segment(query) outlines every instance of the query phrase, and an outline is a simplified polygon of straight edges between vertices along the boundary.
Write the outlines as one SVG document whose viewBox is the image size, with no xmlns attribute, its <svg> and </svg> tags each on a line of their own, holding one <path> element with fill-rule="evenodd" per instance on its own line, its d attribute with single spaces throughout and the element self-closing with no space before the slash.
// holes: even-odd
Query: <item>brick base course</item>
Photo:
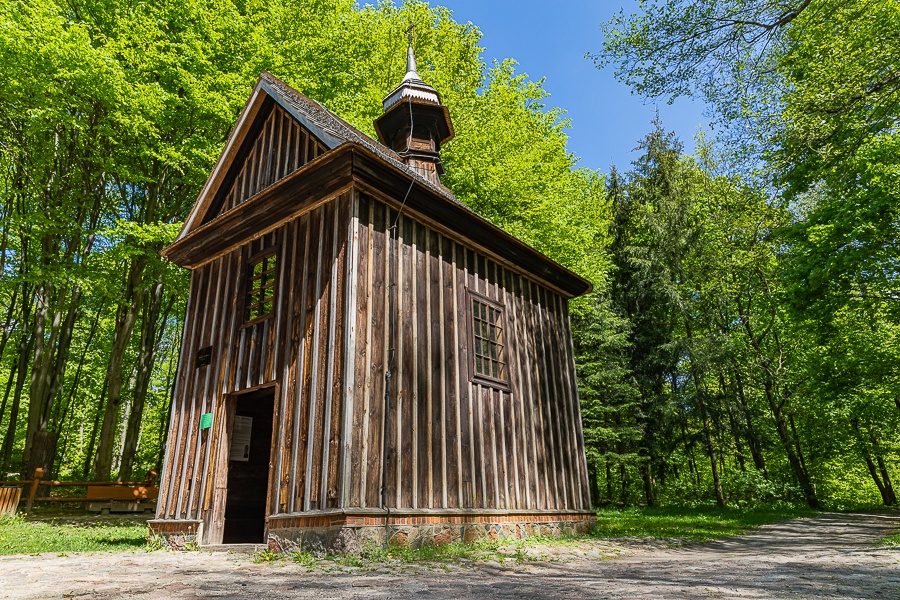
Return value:
<svg viewBox="0 0 900 600">
<path fill-rule="evenodd" d="M 269 521 L 268 546 L 271 551 L 288 552 L 298 550 L 308 551 L 318 556 L 326 554 L 357 554 L 369 547 L 383 547 L 386 539 L 390 545 L 415 549 L 427 546 L 442 545 L 455 542 L 470 543 L 482 540 L 521 539 L 537 536 L 550 537 L 588 533 L 596 524 L 596 514 L 586 513 L 554 513 L 463 515 L 456 514 L 402 515 L 388 517 L 383 514 L 375 515 L 341 514 L 314 516 L 271 517 Z"/>
<path fill-rule="evenodd" d="M 366 513 L 336 511 L 326 514 L 277 516 L 269 517 L 267 542 L 269 550 L 276 552 L 307 551 L 317 556 L 328 554 L 357 554 L 369 547 L 383 547 L 386 539 L 390 545 L 416 549 L 426 546 L 443 545 L 455 542 L 470 543 L 482 540 L 521 539 L 532 537 L 554 537 L 586 533 L 596 526 L 596 515 L 592 512 L 492 514 L 446 513 L 412 514 L 400 512 L 389 516 L 385 513 Z M 150 522 L 150 536 L 173 548 L 180 549 L 201 541 L 198 537 L 201 521 L 177 521 L 155 520 Z"/>
</svg>

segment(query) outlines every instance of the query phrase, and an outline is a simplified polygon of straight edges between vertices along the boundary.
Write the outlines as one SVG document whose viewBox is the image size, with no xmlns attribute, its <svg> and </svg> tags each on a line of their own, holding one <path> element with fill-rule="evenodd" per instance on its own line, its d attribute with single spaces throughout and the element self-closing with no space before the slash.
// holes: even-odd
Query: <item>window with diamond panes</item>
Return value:
<svg viewBox="0 0 900 600">
<path fill-rule="evenodd" d="M 506 371 L 502 308 L 485 302 L 474 297 L 472 301 L 473 313 L 473 326 L 474 368 L 475 375 L 497 381 L 505 382 L 507 377 Z"/>
<path fill-rule="evenodd" d="M 246 318 L 248 322 L 263 318 L 272 314 L 274 310 L 274 303 L 276 268 L 276 255 L 272 253 L 255 259 L 249 264 L 249 279 L 247 287 L 246 308 L 247 314 Z"/>
</svg>

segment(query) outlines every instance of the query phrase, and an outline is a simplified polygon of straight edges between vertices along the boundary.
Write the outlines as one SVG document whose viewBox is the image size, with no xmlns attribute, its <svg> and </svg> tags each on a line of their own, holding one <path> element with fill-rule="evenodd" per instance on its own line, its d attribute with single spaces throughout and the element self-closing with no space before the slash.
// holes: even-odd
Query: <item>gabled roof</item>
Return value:
<svg viewBox="0 0 900 600">
<path fill-rule="evenodd" d="M 237 158 L 237 152 L 252 122 L 267 97 L 272 99 L 314 135 L 330 150 L 349 142 L 358 144 L 370 150 L 384 160 L 430 188 L 451 202 L 464 206 L 447 188 L 433 184 L 405 164 L 394 152 L 369 137 L 315 101 L 303 95 L 270 73 L 264 70 L 230 134 L 225 147 L 176 239 L 180 240 L 199 227 L 221 184 L 225 174 Z"/>
<path fill-rule="evenodd" d="M 396 153 L 366 135 L 318 103 L 296 91 L 277 77 L 264 71 L 261 75 L 229 136 L 224 149 L 175 241 L 163 251 L 163 255 L 181 254 L 195 244 L 186 239 L 199 230 L 207 231 L 221 216 L 204 225 L 204 219 L 228 172 L 239 157 L 238 153 L 267 98 L 271 99 L 292 116 L 327 148 L 329 152 L 294 173 L 308 172 L 318 164 L 328 164 L 331 151 L 341 147 L 361 147 L 376 157 L 382 165 L 402 174 L 406 180 L 413 179 L 419 189 L 449 204 L 450 212 L 471 223 L 471 228 L 457 226 L 456 232 L 464 238 L 470 235 L 471 230 L 484 230 L 494 241 L 501 255 L 528 257 L 531 267 L 541 266 L 531 272 L 543 279 L 553 271 L 557 274 L 548 281 L 559 278 L 569 283 L 562 287 L 574 296 L 589 292 L 592 284 L 481 217 L 460 201 L 446 188 L 423 177 L 403 162 Z M 244 204 L 250 204 L 272 195 L 264 191 Z M 234 208 L 227 213 L 248 213 L 252 206 Z M 292 174 L 280 181 L 296 179 Z M 281 182 L 276 182 L 270 189 L 281 186 Z"/>
</svg>

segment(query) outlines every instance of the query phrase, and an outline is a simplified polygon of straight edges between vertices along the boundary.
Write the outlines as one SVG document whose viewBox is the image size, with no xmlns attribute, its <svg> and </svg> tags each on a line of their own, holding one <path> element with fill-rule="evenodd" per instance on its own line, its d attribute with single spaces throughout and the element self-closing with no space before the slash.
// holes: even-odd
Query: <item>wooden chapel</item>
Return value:
<svg viewBox="0 0 900 600">
<path fill-rule="evenodd" d="M 543 535 L 588 528 L 595 518 L 591 510 L 567 300 L 590 291 L 590 283 L 475 214 L 441 185 L 440 147 L 454 136 L 451 118 L 435 90 L 421 80 L 410 48 L 405 79 L 384 100 L 384 114 L 375 121 L 378 143 L 267 72 L 261 75 L 180 234 L 162 255 L 191 272 L 191 283 L 156 517 L 150 531 L 172 543 L 268 542 L 274 550 L 298 547 L 350 553 L 367 542 L 423 544 L 501 536 Z"/>
</svg>

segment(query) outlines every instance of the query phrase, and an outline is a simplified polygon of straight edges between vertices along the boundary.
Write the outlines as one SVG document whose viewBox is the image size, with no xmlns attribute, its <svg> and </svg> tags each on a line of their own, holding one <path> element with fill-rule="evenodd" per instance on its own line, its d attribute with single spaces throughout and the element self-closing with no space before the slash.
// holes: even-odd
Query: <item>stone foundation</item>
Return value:
<svg viewBox="0 0 900 600">
<path fill-rule="evenodd" d="M 149 535 L 150 539 L 156 539 L 166 546 L 176 550 L 184 550 L 188 548 L 193 544 L 200 544 L 202 533 L 202 521 L 186 520 L 152 520 L 148 522 L 150 529 Z"/>
<path fill-rule="evenodd" d="M 472 543 L 484 540 L 523 539 L 533 537 L 555 537 L 588 533 L 596 524 L 596 516 L 593 512 L 578 511 L 535 513 L 513 513 L 465 511 L 439 512 L 394 511 L 389 515 L 385 512 L 331 510 L 308 514 L 275 516 L 269 517 L 267 542 L 270 552 L 306 551 L 320 557 L 329 554 L 358 554 L 369 548 L 382 548 L 387 538 L 389 545 L 416 549 L 427 546 L 438 546 L 457 542 Z M 150 537 L 173 549 L 182 550 L 202 542 L 202 520 L 151 520 Z"/>
<path fill-rule="evenodd" d="M 390 545 L 415 549 L 458 542 L 473 543 L 482 540 L 522 539 L 532 537 L 555 537 L 587 533 L 596 525 L 596 515 L 591 512 L 506 514 L 413 514 L 400 512 L 375 514 L 347 513 L 336 511 L 329 514 L 269 517 L 268 549 L 276 552 L 307 551 L 317 556 L 328 554 L 357 554 L 369 547 L 384 547 L 386 537 Z"/>
</svg>

